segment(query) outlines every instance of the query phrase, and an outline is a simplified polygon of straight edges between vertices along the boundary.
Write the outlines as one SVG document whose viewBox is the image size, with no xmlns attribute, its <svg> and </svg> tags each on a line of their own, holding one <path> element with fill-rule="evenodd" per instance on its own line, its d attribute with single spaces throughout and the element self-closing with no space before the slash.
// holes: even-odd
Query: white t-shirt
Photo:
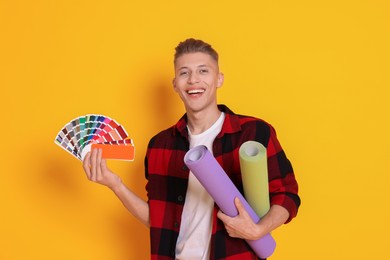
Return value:
<svg viewBox="0 0 390 260">
<path fill-rule="evenodd" d="M 212 217 L 214 204 L 214 200 L 212 198 L 192 173 L 190 172 L 189 176 L 187 193 L 182 215 L 180 230 L 176 246 L 176 259 L 191 260 L 208 260 L 210 253 L 210 242 L 212 227 Z M 212 145 L 216 136 L 218 135 L 222 128 L 225 116 L 223 112 L 221 115 L 218 119 L 209 129 L 198 135 L 192 135 L 189 130 L 189 134 L 190 148 L 200 145 L 205 145 L 212 154 Z"/>
</svg>

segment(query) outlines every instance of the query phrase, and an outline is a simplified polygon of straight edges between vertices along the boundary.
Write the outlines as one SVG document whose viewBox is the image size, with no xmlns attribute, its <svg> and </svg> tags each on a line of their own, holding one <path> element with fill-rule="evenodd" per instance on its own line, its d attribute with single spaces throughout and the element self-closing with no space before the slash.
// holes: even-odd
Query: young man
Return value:
<svg viewBox="0 0 390 260">
<path fill-rule="evenodd" d="M 177 46 L 174 60 L 175 76 L 173 86 L 183 102 L 186 113 L 175 125 L 159 133 L 150 140 L 145 160 L 145 174 L 148 181 L 146 186 L 148 201 L 144 201 L 127 188 L 118 176 L 108 169 L 105 161 L 101 157 L 101 150 L 94 150 L 84 158 L 84 170 L 90 180 L 108 186 L 118 197 L 129 211 L 144 224 L 150 227 L 151 259 L 259 259 L 244 240 L 252 240 L 260 238 L 296 216 L 300 201 L 298 194 L 298 186 L 290 163 L 276 138 L 276 134 L 272 126 L 260 119 L 235 114 L 225 106 L 217 104 L 217 89 L 223 85 L 224 77 L 218 67 L 218 55 L 210 45 L 200 40 L 188 39 Z M 270 198 L 271 208 L 259 223 L 254 223 L 237 198 L 235 202 L 239 215 L 235 217 L 229 217 L 220 211 L 210 196 L 185 165 L 183 159 L 189 149 L 198 145 L 206 145 L 241 192 L 243 191 L 239 163 L 238 150 L 241 144 L 249 140 L 259 141 L 267 148 Z"/>
</svg>

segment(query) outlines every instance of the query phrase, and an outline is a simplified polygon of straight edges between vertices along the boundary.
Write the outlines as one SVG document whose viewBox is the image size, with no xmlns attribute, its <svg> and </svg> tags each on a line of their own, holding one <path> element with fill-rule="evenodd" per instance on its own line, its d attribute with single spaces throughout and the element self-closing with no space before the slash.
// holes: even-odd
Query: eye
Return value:
<svg viewBox="0 0 390 260">
<path fill-rule="evenodd" d="M 200 71 L 198 71 L 202 74 L 204 74 L 208 73 L 208 69 L 200 69 Z"/>
<path fill-rule="evenodd" d="M 179 76 L 184 76 L 188 74 L 188 71 L 180 71 L 179 74 Z"/>
</svg>

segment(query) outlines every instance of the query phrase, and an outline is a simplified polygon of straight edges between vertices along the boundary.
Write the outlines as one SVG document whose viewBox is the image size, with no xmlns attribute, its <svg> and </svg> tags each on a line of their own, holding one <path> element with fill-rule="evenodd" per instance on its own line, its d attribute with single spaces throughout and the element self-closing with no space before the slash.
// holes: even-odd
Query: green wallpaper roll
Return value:
<svg viewBox="0 0 390 260">
<path fill-rule="evenodd" d="M 261 219 L 266 213 L 267 213 L 270 207 L 269 195 L 268 180 L 267 155 L 266 149 L 261 143 L 254 141 L 247 141 L 241 145 L 239 151 L 240 165 L 242 176 L 244 192 L 246 198 L 248 202 Z"/>
</svg>

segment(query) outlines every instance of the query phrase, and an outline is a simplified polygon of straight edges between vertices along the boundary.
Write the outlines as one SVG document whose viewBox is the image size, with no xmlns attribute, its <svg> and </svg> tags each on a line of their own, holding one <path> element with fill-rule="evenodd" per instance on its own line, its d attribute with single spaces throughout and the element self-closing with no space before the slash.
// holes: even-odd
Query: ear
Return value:
<svg viewBox="0 0 390 260">
<path fill-rule="evenodd" d="M 175 78 L 173 78 L 172 82 L 173 88 L 175 92 L 178 92 L 176 86 Z"/>
<path fill-rule="evenodd" d="M 219 88 L 223 85 L 224 81 L 224 74 L 220 72 L 219 74 L 218 72 L 218 76 L 217 85 L 218 83 L 217 87 Z"/>
</svg>

